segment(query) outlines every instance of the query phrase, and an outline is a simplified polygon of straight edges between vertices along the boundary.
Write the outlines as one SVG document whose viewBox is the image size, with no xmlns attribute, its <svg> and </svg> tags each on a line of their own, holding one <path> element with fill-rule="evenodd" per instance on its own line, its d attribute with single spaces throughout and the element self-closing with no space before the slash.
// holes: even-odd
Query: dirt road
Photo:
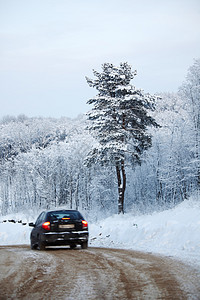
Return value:
<svg viewBox="0 0 200 300">
<path fill-rule="evenodd" d="M 169 258 L 165 258 L 133 251 L 112 249 L 90 248 L 86 250 L 77 249 L 73 250 L 67 249 L 48 249 L 44 252 L 31 250 L 26 246 L 0 246 L 0 299 L 25 299 L 29 300 L 46 299 L 108 299 L 112 300 L 117 299 L 171 299 L 200 299 L 200 274 L 195 272 L 188 267 Z"/>
</svg>

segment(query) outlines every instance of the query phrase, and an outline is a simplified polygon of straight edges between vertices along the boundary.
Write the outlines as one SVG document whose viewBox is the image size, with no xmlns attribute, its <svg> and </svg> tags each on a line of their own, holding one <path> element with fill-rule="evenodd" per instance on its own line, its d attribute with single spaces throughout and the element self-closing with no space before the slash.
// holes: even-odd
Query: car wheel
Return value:
<svg viewBox="0 0 200 300">
<path fill-rule="evenodd" d="M 81 246 L 82 249 L 87 249 L 88 247 L 88 241 L 86 241 L 82 243 Z"/>
<path fill-rule="evenodd" d="M 45 249 L 45 243 L 43 241 L 39 240 L 38 244 L 38 248 L 40 251 L 44 251 Z"/>
<path fill-rule="evenodd" d="M 76 245 L 75 244 L 71 244 L 70 247 L 70 249 L 75 249 L 76 247 Z"/>
<path fill-rule="evenodd" d="M 31 241 L 31 249 L 34 250 L 36 249 L 36 247 L 32 240 Z"/>
</svg>

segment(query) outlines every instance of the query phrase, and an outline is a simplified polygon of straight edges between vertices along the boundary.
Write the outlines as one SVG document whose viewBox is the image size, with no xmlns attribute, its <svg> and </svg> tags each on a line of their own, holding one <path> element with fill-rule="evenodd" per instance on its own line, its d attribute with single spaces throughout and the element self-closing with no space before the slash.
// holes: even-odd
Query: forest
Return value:
<svg viewBox="0 0 200 300">
<path fill-rule="evenodd" d="M 28 117 L 23 114 L 16 117 L 7 115 L 0 120 L 0 210 L 2 215 L 27 210 L 51 209 L 55 207 L 63 207 L 71 209 L 77 209 L 92 216 L 94 220 L 111 215 L 118 212 L 117 180 L 115 167 L 111 164 L 102 164 L 97 162 L 89 165 L 85 162 L 87 155 L 98 143 L 88 129 L 89 121 L 87 115 L 81 115 L 74 119 L 63 117 L 59 119 L 38 117 Z M 152 146 L 142 153 L 140 164 L 136 164 L 129 159 L 126 163 L 126 169 L 127 177 L 124 207 L 124 212 L 132 212 L 136 214 L 163 210 L 173 207 L 194 193 L 198 192 L 200 187 L 200 59 L 196 59 L 193 64 L 188 70 L 187 77 L 176 93 L 159 93 L 156 98 L 155 108 L 151 115 L 159 126 L 147 128 L 152 138 Z"/>
</svg>

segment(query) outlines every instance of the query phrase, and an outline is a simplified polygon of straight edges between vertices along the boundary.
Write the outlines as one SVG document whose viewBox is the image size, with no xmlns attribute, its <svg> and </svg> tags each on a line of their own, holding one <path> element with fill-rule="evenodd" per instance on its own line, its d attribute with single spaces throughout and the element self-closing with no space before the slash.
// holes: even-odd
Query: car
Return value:
<svg viewBox="0 0 200 300">
<path fill-rule="evenodd" d="M 51 210 L 49 211 L 43 211 L 38 217 L 35 223 L 29 223 L 29 226 L 33 227 L 30 237 L 31 249 L 35 249 L 44 250 L 48 246 L 58 246 L 69 245 L 71 249 L 75 249 L 77 245 L 80 245 L 82 249 L 87 249 L 88 245 L 89 232 L 88 231 L 88 223 L 83 217 L 79 211 L 75 210 Z"/>
</svg>

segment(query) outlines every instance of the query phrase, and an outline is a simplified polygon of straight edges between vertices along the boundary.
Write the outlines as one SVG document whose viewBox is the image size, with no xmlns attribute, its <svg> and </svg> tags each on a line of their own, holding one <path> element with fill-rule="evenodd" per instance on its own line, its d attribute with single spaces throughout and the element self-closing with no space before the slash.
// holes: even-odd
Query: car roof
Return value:
<svg viewBox="0 0 200 300">
<path fill-rule="evenodd" d="M 46 212 L 46 213 L 57 212 L 80 212 L 77 210 L 71 210 L 67 209 L 63 209 L 61 210 L 51 210 Z"/>
</svg>

